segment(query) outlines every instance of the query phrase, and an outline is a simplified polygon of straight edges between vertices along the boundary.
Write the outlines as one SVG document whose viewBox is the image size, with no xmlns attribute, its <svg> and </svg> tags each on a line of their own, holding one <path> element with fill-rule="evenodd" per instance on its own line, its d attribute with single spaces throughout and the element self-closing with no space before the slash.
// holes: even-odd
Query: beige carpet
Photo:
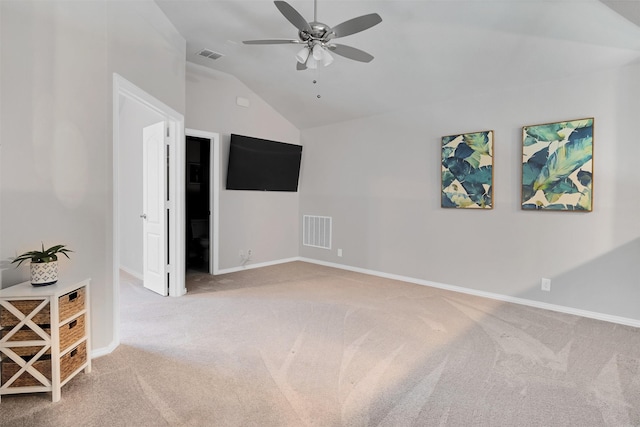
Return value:
<svg viewBox="0 0 640 427">
<path fill-rule="evenodd" d="M 0 426 L 611 426 L 640 426 L 640 330 L 632 328 L 299 262 L 213 277 L 199 274 L 189 276 L 187 297 L 165 298 L 154 295 L 129 278 L 121 284 L 122 344 L 113 354 L 95 360 L 92 374 L 80 374 L 62 389 L 62 402 L 53 405 L 48 394 L 3 396 L 0 406 Z"/>
</svg>

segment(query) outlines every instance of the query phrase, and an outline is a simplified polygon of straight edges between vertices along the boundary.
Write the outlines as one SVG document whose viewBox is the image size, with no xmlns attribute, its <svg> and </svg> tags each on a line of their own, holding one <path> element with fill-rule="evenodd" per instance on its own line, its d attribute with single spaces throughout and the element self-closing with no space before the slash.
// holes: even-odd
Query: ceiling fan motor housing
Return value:
<svg viewBox="0 0 640 427">
<path fill-rule="evenodd" d="M 303 30 L 299 31 L 299 36 L 300 40 L 306 43 L 311 44 L 315 42 L 326 43 L 334 37 L 334 33 L 328 25 L 318 22 L 314 21 L 309 23 L 311 28 L 311 32 Z"/>
</svg>

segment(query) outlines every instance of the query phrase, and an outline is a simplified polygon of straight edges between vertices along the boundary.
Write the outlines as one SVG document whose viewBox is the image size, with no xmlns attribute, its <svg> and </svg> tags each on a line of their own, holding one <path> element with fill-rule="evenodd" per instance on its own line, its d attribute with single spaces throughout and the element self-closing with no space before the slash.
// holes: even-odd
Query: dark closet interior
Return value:
<svg viewBox="0 0 640 427">
<path fill-rule="evenodd" d="M 210 244 L 210 156 L 210 139 L 186 136 L 186 239 L 186 269 L 204 272 L 209 272 Z"/>
</svg>

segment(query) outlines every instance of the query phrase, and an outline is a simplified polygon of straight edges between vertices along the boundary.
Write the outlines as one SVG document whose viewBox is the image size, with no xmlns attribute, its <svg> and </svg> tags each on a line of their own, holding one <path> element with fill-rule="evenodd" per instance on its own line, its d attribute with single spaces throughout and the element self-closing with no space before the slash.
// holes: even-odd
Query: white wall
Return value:
<svg viewBox="0 0 640 427">
<path fill-rule="evenodd" d="M 119 148 L 119 186 L 118 190 L 119 212 L 119 241 L 120 267 L 141 278 L 143 274 L 143 222 L 140 216 L 143 212 L 143 178 L 142 173 L 143 155 L 142 128 L 164 120 L 160 115 L 136 102 L 120 95 Z"/>
<path fill-rule="evenodd" d="M 185 112 L 185 72 L 186 42 L 153 0 L 128 0 L 120 1 L 106 0 L 107 8 L 107 42 L 110 73 L 116 72 L 135 85 L 180 113 Z"/>
<path fill-rule="evenodd" d="M 300 213 L 333 216 L 333 251 L 300 246 L 300 256 L 361 268 L 634 319 L 640 319 L 640 285 L 640 227 L 638 223 L 640 179 L 640 145 L 637 141 L 636 131 L 640 108 L 640 65 L 579 78 L 491 93 L 470 93 L 439 104 L 303 131 L 302 138 L 307 161 L 301 178 Z M 594 175 L 594 211 L 590 213 L 551 212 L 525 212 L 520 209 L 521 164 L 521 126 L 595 116 Z M 440 138 L 445 135 L 491 129 L 495 131 L 494 209 L 490 211 L 442 209 L 440 205 Z M 540 292 L 540 277 L 552 278 L 552 293 Z M 337 248 L 343 248 L 344 257 L 337 257 Z"/>
<path fill-rule="evenodd" d="M 219 133 L 221 137 L 220 153 L 213 153 L 221 160 L 220 175 L 220 194 L 219 227 L 220 231 L 219 266 L 221 270 L 236 268 L 242 265 L 238 251 L 251 249 L 253 253 L 251 263 L 263 263 L 286 259 L 298 256 L 299 217 L 298 213 L 299 193 L 247 191 L 226 191 L 225 187 L 230 134 L 234 133 L 295 144 L 300 143 L 300 131 L 233 76 L 188 63 L 186 94 L 187 105 L 186 128 Z M 248 99 L 251 104 L 249 108 L 239 107 L 235 101 L 238 96 Z M 303 166 L 306 155 L 303 148 Z"/>
<path fill-rule="evenodd" d="M 68 278 L 92 277 L 92 326 L 94 350 L 112 346 L 114 297 L 113 259 L 112 84 L 112 73 L 116 72 L 180 112 L 184 112 L 184 80 L 185 42 L 168 22 L 155 3 L 149 0 L 118 2 L 97 0 L 89 2 L 57 1 L 4 0 L 0 2 L 1 59 L 0 139 L 2 150 L 0 170 L 0 258 L 5 259 L 25 250 L 33 249 L 43 241 L 47 244 L 64 243 L 74 250 L 71 260 L 62 260 L 61 276 Z M 10 267 L 2 272 L 2 288 L 28 279 L 28 267 L 14 269 Z"/>
</svg>

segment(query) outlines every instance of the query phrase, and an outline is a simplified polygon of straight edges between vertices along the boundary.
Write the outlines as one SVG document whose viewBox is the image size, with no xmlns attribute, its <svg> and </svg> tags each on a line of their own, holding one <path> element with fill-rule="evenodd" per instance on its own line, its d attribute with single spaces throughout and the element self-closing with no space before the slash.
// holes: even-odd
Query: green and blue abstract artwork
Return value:
<svg viewBox="0 0 640 427">
<path fill-rule="evenodd" d="M 493 209 L 493 131 L 483 131 L 474 133 L 461 134 L 442 137 L 441 194 L 441 207 L 448 208 Z"/>
<path fill-rule="evenodd" d="M 523 127 L 522 209 L 531 210 L 592 211 L 593 166 L 593 137 L 594 117 L 584 119 Z"/>
</svg>

